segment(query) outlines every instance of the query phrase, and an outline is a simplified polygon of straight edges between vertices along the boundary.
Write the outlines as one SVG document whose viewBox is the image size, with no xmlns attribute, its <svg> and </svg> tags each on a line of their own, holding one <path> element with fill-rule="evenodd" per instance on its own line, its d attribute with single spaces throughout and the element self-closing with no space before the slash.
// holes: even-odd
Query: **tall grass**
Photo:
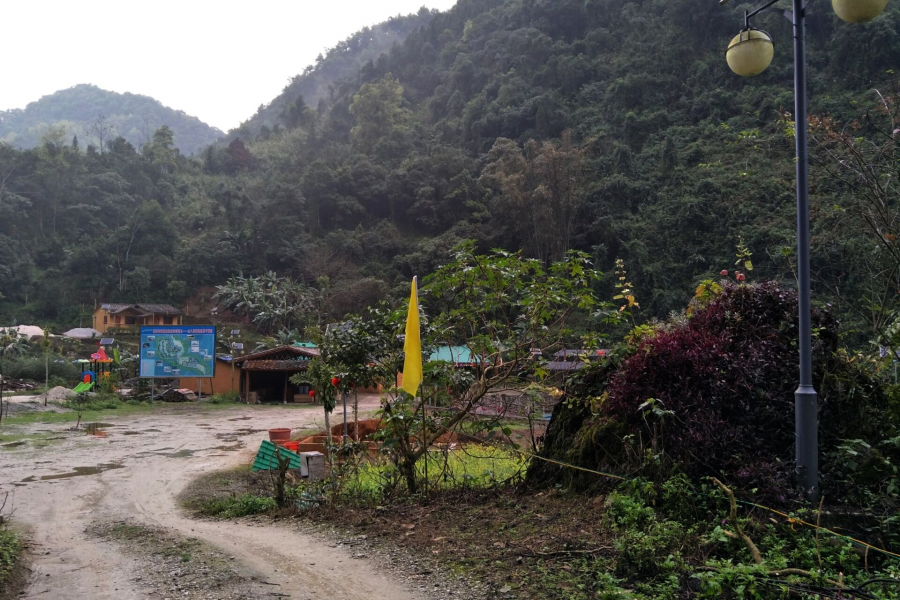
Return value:
<svg viewBox="0 0 900 600">
<path fill-rule="evenodd" d="M 430 491 L 458 489 L 473 489 L 493 487 L 509 481 L 524 473 L 528 460 L 512 450 L 495 446 L 469 445 L 444 452 L 430 451 L 426 460 L 423 456 L 416 465 L 419 481 Z M 339 468 L 338 494 L 351 501 L 380 501 L 406 489 L 397 467 L 386 457 L 377 457 Z"/>
</svg>

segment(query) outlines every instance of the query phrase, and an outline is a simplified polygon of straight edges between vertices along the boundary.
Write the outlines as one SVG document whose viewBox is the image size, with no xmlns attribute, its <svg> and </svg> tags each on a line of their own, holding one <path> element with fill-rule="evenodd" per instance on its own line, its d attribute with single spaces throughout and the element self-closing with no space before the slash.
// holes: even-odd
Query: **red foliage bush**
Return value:
<svg viewBox="0 0 900 600">
<path fill-rule="evenodd" d="M 651 435 L 650 422 L 660 417 L 647 415 L 639 407 L 653 397 L 674 413 L 656 425 L 656 434 L 666 454 L 675 459 L 690 476 L 720 476 L 743 487 L 754 487 L 775 492 L 791 488 L 794 448 L 794 393 L 798 380 L 797 317 L 797 295 L 770 282 L 753 285 L 728 285 L 708 306 L 697 309 L 689 320 L 675 324 L 642 342 L 633 355 L 624 361 L 610 380 L 601 412 L 643 436 Z M 814 361 L 819 385 L 837 347 L 836 323 L 828 311 L 816 310 L 813 315 L 814 339 Z"/>
</svg>

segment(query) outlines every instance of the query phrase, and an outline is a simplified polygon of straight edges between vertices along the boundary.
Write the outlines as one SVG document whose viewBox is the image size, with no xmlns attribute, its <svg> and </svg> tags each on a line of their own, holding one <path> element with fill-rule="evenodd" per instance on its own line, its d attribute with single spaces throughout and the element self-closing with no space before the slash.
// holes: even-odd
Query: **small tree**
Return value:
<svg viewBox="0 0 900 600">
<path fill-rule="evenodd" d="M 326 451 L 330 469 L 333 465 L 331 448 L 332 444 L 330 416 L 336 405 L 336 387 L 332 384 L 332 380 L 336 375 L 331 365 L 330 366 L 323 356 L 312 359 L 309 367 L 305 373 L 299 373 L 291 377 L 290 381 L 295 384 L 308 384 L 312 386 L 316 397 L 322 401 L 324 409 L 326 433 Z"/>
<path fill-rule="evenodd" d="M 473 241 L 457 247 L 453 261 L 425 280 L 423 303 L 433 317 L 422 322 L 423 353 L 442 344 L 466 345 L 475 364 L 468 372 L 426 364 L 424 385 L 449 391 L 447 401 L 452 411 L 443 417 L 424 417 L 424 400 L 413 398 L 404 392 L 386 397 L 383 407 L 383 437 L 386 446 L 392 450 L 399 470 L 412 494 L 420 488 L 415 465 L 440 436 L 462 422 L 488 393 L 503 386 L 522 386 L 542 368 L 535 354 L 558 349 L 570 335 L 569 319 L 576 311 L 590 311 L 598 305 L 592 288 L 602 275 L 592 268 L 586 254 L 569 252 L 563 260 L 545 267 L 540 260 L 525 258 L 522 254 L 496 251 L 488 255 L 476 255 Z M 352 335 L 359 347 L 353 351 L 369 357 L 358 385 L 392 376 L 402 362 L 400 335 L 404 321 L 405 305 L 401 310 L 376 312 L 362 330 Z"/>
</svg>

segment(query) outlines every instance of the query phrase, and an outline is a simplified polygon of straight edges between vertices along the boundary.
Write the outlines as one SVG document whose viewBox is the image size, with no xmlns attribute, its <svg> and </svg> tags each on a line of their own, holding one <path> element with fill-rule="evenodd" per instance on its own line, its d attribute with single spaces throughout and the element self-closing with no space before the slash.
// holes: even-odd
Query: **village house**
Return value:
<svg viewBox="0 0 900 600">
<path fill-rule="evenodd" d="M 103 334 L 112 329 L 137 329 L 141 326 L 150 325 L 182 325 L 182 312 L 169 304 L 150 304 L 146 303 L 124 304 L 104 303 L 94 310 L 93 317 L 93 328 Z"/>
<path fill-rule="evenodd" d="M 308 393 L 311 387 L 307 385 L 297 385 L 290 382 L 290 378 L 296 374 L 307 370 L 312 359 L 319 355 L 319 349 L 295 345 L 274 348 L 253 353 L 234 359 L 234 363 L 240 370 L 240 389 L 242 398 L 250 404 L 269 402 L 276 402 L 280 403 L 309 401 Z"/>
</svg>

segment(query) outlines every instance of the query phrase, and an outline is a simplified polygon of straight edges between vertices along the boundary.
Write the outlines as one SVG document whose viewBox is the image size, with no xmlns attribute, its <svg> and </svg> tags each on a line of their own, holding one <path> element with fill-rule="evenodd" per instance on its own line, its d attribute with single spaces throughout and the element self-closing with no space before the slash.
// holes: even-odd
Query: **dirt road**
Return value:
<svg viewBox="0 0 900 600">
<path fill-rule="evenodd" d="M 3 425 L 3 433 L 53 432 L 53 445 L 37 449 L 28 444 L 0 450 L 0 495 L 11 490 L 16 522 L 29 527 L 34 541 L 32 573 L 24 598 L 116 600 L 158 597 L 137 574 L 142 557 L 123 552 L 115 544 L 87 534 L 85 529 L 96 522 L 129 521 L 158 527 L 205 542 L 228 556 L 235 568 L 275 590 L 272 596 L 300 599 L 325 597 L 335 600 L 365 598 L 372 600 L 419 600 L 424 597 L 367 561 L 318 538 L 281 527 L 264 527 L 246 523 L 190 520 L 176 504 L 176 496 L 191 479 L 204 472 L 249 463 L 269 427 L 320 428 L 324 425 L 320 407 L 239 407 L 199 412 L 186 409 L 110 419 L 101 428 L 105 436 L 69 431 L 70 423 L 12 428 Z M 361 401 L 361 408 L 375 408 L 377 398 Z"/>
</svg>

